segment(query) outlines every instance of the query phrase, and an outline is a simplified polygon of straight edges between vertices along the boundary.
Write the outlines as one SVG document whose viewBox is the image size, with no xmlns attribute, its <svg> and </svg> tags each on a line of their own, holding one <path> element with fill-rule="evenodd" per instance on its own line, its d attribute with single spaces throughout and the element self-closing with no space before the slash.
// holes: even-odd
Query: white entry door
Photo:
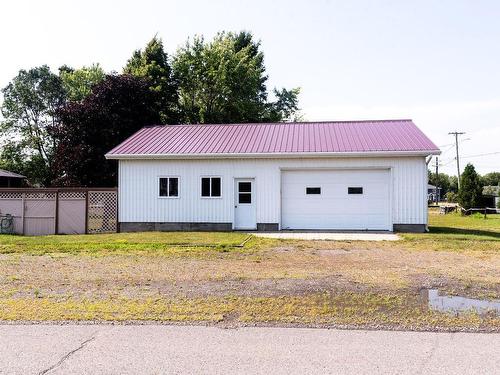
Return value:
<svg viewBox="0 0 500 375">
<path fill-rule="evenodd" d="M 235 179 L 235 202 L 234 225 L 234 229 L 252 230 L 256 229 L 256 211 L 254 185 L 254 179 Z"/>
</svg>

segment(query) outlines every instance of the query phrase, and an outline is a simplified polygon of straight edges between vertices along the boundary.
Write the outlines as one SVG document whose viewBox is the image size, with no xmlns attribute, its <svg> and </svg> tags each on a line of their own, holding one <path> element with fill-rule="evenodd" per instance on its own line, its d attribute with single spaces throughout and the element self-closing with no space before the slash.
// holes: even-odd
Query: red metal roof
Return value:
<svg viewBox="0 0 500 375">
<path fill-rule="evenodd" d="M 106 157 L 115 158 L 124 157 L 186 155 L 268 154 L 318 153 L 407 152 L 438 153 L 438 147 L 410 120 L 374 120 L 372 121 L 349 121 L 282 123 L 177 125 L 163 125 L 143 128 L 108 153 Z"/>
</svg>

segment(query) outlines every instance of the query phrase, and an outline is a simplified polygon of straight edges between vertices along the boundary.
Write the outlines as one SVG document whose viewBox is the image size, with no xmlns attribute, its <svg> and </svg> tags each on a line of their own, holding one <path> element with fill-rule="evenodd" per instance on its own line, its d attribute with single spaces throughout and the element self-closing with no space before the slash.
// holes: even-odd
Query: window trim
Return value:
<svg viewBox="0 0 500 375">
<path fill-rule="evenodd" d="M 181 193 L 181 181 L 180 176 L 176 175 L 159 175 L 157 178 L 157 194 L 159 199 L 180 199 Z M 177 196 L 171 196 L 169 195 L 165 196 L 161 196 L 160 193 L 160 179 L 162 178 L 169 178 L 167 179 L 173 178 L 177 178 L 177 184 L 178 192 Z M 170 183 L 168 180 L 167 191 L 168 193 L 168 188 Z"/>
<path fill-rule="evenodd" d="M 222 199 L 223 195 L 223 179 L 221 175 L 201 175 L 199 181 L 199 195 L 201 199 Z M 219 178 L 220 180 L 220 196 L 203 196 L 202 193 L 202 179 L 204 178 L 211 178 L 209 179 L 215 178 Z M 210 195 L 212 192 L 212 184 L 210 179 Z"/>
</svg>

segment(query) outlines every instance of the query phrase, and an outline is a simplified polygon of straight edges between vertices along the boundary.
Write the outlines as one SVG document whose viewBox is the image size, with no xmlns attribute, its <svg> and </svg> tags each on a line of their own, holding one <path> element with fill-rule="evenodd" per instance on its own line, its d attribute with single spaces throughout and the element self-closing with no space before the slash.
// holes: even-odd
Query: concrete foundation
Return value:
<svg viewBox="0 0 500 375">
<path fill-rule="evenodd" d="M 164 223 L 160 222 L 156 223 L 150 222 L 123 222 L 119 224 L 119 232 L 134 232 L 157 231 L 232 231 L 232 223 L 214 223 L 206 222 L 202 223 L 194 222 L 170 222 Z M 394 232 L 403 232 L 422 233 L 426 232 L 426 224 L 394 224 L 393 227 Z M 279 223 L 257 223 L 257 231 L 274 232 L 279 230 Z"/>
<path fill-rule="evenodd" d="M 172 222 L 164 223 L 142 222 L 123 222 L 119 224 L 120 232 L 134 232 L 157 231 L 232 231 L 232 223 L 213 223 L 207 222 L 203 223 L 191 222 Z M 279 223 L 257 223 L 257 231 L 279 231 Z"/>
<path fill-rule="evenodd" d="M 421 233 L 425 233 L 427 228 L 426 224 L 393 224 L 393 231 L 396 232 Z"/>
<path fill-rule="evenodd" d="M 279 224 L 277 223 L 257 223 L 257 231 L 278 231 L 279 229 Z"/>
<path fill-rule="evenodd" d="M 155 231 L 232 231 L 232 223 L 194 223 L 184 222 L 186 223 L 172 222 L 166 223 L 128 222 L 122 222 L 120 225 L 120 232 L 132 232 Z"/>
</svg>

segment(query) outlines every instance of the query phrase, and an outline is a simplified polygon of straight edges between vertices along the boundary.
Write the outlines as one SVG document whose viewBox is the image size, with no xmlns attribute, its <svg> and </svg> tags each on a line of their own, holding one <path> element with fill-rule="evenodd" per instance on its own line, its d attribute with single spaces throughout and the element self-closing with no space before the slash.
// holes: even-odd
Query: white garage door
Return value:
<svg viewBox="0 0 500 375">
<path fill-rule="evenodd" d="M 315 229 L 366 230 L 392 230 L 390 216 L 390 175 L 389 170 L 303 170 L 299 171 L 282 171 L 282 229 Z"/>
</svg>

